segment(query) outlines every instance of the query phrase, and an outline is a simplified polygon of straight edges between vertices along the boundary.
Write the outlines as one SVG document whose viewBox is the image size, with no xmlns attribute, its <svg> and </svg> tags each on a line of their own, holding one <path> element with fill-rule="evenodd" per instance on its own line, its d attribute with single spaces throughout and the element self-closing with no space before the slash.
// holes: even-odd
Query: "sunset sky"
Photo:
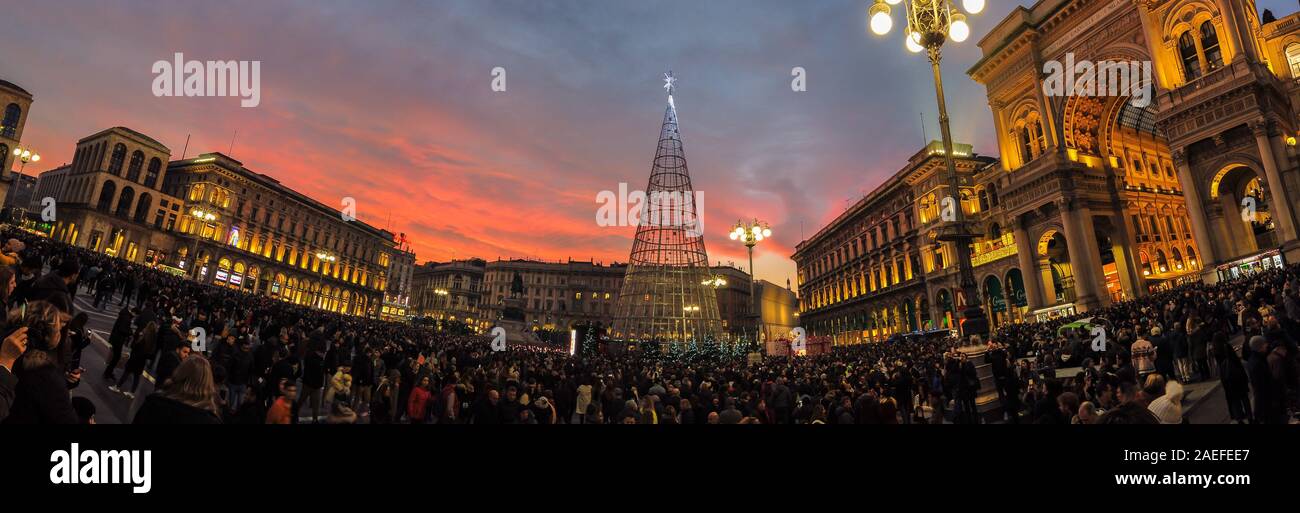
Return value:
<svg viewBox="0 0 1300 513">
<path fill-rule="evenodd" d="M 659 0 L 198 1 L 43 0 L 5 11 L 6 51 L 0 53 L 0 77 L 30 90 L 36 98 L 23 135 L 45 158 L 26 172 L 44 171 L 70 161 L 76 140 L 111 126 L 124 125 L 160 140 L 179 160 L 189 134 L 188 155 L 229 150 L 234 133 L 233 158 L 331 206 L 354 196 L 361 220 L 410 236 L 420 261 L 471 257 L 627 261 L 634 227 L 597 227 L 595 195 L 625 182 L 633 189 L 645 188 L 665 105 L 661 74 L 671 68 L 679 79 L 676 99 L 691 176 L 704 197 L 707 246 L 712 262 L 744 262 L 744 247 L 726 238 L 732 222 L 754 216 L 769 222 L 776 236 L 756 249 L 758 277 L 782 284 L 794 275 L 793 247 L 900 168 L 925 140 L 938 138 L 934 92 L 926 60 L 903 50 L 901 34 L 874 38 L 865 28 L 867 0 Z M 179 52 L 192 60 L 261 60 L 261 105 L 243 109 L 236 98 L 157 98 L 151 93 L 152 64 Z M 979 55 L 975 43 L 1019 2 L 991 0 L 984 14 L 972 18 L 973 37 L 945 51 L 945 72 L 955 139 L 992 153 L 992 122 L 983 88 L 964 75 Z M 791 92 L 791 67 L 807 69 L 809 91 Z M 1290 0 L 1258 1 L 1282 17 L 1298 7 Z M 507 92 L 491 91 L 491 69 L 506 68 Z"/>
</svg>

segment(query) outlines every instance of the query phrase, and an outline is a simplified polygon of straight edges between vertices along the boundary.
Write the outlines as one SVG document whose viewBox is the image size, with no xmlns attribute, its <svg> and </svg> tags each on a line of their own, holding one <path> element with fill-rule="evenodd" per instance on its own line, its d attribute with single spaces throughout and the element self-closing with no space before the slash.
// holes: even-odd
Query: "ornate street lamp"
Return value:
<svg viewBox="0 0 1300 513">
<path fill-rule="evenodd" d="M 926 52 L 931 64 L 936 91 L 949 194 L 955 203 L 955 218 L 941 226 L 937 240 L 952 242 L 956 247 L 956 257 L 959 268 L 960 287 L 966 300 L 966 306 L 963 312 L 962 335 L 966 337 L 973 335 L 987 338 L 989 326 L 981 306 L 974 277 L 970 246 L 975 237 L 969 227 L 960 202 L 960 181 L 953 156 L 953 146 L 940 66 L 942 46 L 949 39 L 958 43 L 965 41 L 971 34 L 965 15 L 958 11 L 951 0 L 876 0 L 869 10 L 869 25 L 876 35 L 886 35 L 892 28 L 891 7 L 903 3 L 904 17 L 907 23 L 904 33 L 905 47 L 912 53 Z M 978 14 L 985 6 L 985 0 L 961 0 L 965 11 L 970 14 Z"/>
<path fill-rule="evenodd" d="M 30 162 L 37 162 L 41 159 L 40 155 L 30 148 L 17 147 L 13 150 L 13 154 L 17 157 L 21 163 L 20 168 L 20 175 L 22 175 L 26 164 Z"/>
<path fill-rule="evenodd" d="M 23 187 L 23 180 L 25 165 L 29 162 L 37 162 L 41 159 L 40 155 L 30 148 L 17 147 L 13 150 L 13 154 L 20 162 L 19 178 L 17 181 L 19 188 Z M 25 208 L 20 205 L 15 208 L 15 217 L 20 223 L 25 219 L 26 215 Z"/>
<path fill-rule="evenodd" d="M 755 288 L 756 275 L 753 262 L 753 249 L 757 243 L 772 236 L 772 231 L 766 222 L 755 219 L 751 221 L 738 221 L 729 236 L 733 240 L 742 241 L 748 249 L 750 282 L 750 302 L 751 316 L 755 318 L 756 333 L 754 338 L 756 342 L 760 331 L 761 317 L 756 307 Z"/>
</svg>

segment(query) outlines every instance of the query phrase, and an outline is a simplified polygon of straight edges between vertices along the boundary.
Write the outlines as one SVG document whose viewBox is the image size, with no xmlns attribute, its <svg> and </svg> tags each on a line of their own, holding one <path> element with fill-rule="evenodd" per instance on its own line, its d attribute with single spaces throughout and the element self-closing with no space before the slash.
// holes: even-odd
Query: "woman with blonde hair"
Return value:
<svg viewBox="0 0 1300 513">
<path fill-rule="evenodd" d="M 169 381 L 162 390 L 148 396 L 133 420 L 134 424 L 221 424 L 216 401 L 216 388 L 211 366 L 206 358 L 196 354 L 185 359 L 172 374 Z"/>
</svg>

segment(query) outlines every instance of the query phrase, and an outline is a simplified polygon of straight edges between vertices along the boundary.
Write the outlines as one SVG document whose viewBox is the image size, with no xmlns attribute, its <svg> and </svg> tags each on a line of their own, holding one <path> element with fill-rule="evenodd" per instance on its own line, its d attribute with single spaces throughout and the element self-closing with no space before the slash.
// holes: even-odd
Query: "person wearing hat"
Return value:
<svg viewBox="0 0 1300 513">
<path fill-rule="evenodd" d="M 1181 404 L 1184 394 L 1184 387 L 1176 380 L 1168 380 L 1164 386 L 1163 394 L 1151 401 L 1148 408 L 1157 418 L 1161 424 L 1183 424 L 1183 413 Z"/>
<path fill-rule="evenodd" d="M 26 247 L 24 243 L 14 238 L 9 238 L 0 249 L 0 265 L 13 267 L 18 265 L 20 260 L 19 255 Z"/>
<path fill-rule="evenodd" d="M 554 424 L 557 416 L 553 405 L 546 395 L 540 395 L 532 404 L 533 416 L 539 424 Z"/>
</svg>

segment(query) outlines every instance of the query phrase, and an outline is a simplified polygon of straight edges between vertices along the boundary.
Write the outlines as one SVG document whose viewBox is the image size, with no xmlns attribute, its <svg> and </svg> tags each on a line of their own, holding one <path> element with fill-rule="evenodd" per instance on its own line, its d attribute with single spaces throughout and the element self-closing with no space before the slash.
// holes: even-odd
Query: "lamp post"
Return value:
<svg viewBox="0 0 1300 513">
<path fill-rule="evenodd" d="M 449 291 L 444 288 L 437 288 L 432 292 L 436 295 L 442 298 L 440 302 L 443 311 L 441 316 L 445 318 L 449 316 L 450 306 Z"/>
<path fill-rule="evenodd" d="M 40 155 L 30 148 L 16 147 L 12 153 L 18 158 L 21 163 L 19 172 L 22 176 L 26 164 L 30 162 L 37 162 L 41 159 Z"/>
<path fill-rule="evenodd" d="M 193 221 L 190 226 L 194 239 L 193 250 L 189 256 L 192 264 L 192 268 L 186 272 L 202 282 L 206 277 L 206 272 L 201 268 L 206 266 L 206 262 L 200 262 L 198 256 L 200 241 L 203 240 L 203 230 L 211 223 L 215 222 L 218 217 L 216 213 L 203 210 L 197 207 L 192 209 L 189 213 Z"/>
<path fill-rule="evenodd" d="M 753 249 L 758 242 L 771 237 L 772 231 L 766 222 L 755 219 L 751 221 L 738 221 L 729 236 L 733 240 L 741 240 L 748 249 L 750 282 L 750 315 L 755 318 L 755 342 L 757 341 L 760 328 L 761 318 L 755 306 L 755 271 L 753 261 Z"/>
<path fill-rule="evenodd" d="M 954 218 L 941 227 L 937 240 L 952 242 L 956 248 L 956 258 L 959 268 L 960 288 L 965 299 L 964 320 L 961 324 L 962 337 L 977 335 L 985 339 L 990 328 L 982 308 L 974 277 L 970 245 L 975 237 L 969 228 L 960 201 L 960 181 L 953 156 L 953 146 L 940 66 L 942 47 L 949 38 L 958 43 L 965 41 L 971 34 L 965 16 L 953 6 L 951 0 L 876 0 L 869 11 L 869 23 L 872 31 L 878 35 L 888 34 L 893 25 L 890 6 L 904 3 L 904 14 L 907 24 L 904 35 L 905 47 L 912 53 L 926 52 L 931 64 L 937 99 L 949 193 L 956 206 Z M 985 7 L 985 0 L 962 0 L 963 7 L 970 14 L 978 14 Z"/>
<path fill-rule="evenodd" d="M 30 162 L 37 162 L 41 159 L 40 155 L 30 148 L 16 147 L 13 151 L 13 155 L 20 161 L 19 179 L 16 181 L 19 188 L 23 187 L 23 181 L 25 165 Z M 25 218 L 25 209 L 20 203 L 14 207 L 16 214 L 17 222 L 21 224 Z M 15 200 L 17 197 L 17 193 L 15 193 Z"/>
</svg>

